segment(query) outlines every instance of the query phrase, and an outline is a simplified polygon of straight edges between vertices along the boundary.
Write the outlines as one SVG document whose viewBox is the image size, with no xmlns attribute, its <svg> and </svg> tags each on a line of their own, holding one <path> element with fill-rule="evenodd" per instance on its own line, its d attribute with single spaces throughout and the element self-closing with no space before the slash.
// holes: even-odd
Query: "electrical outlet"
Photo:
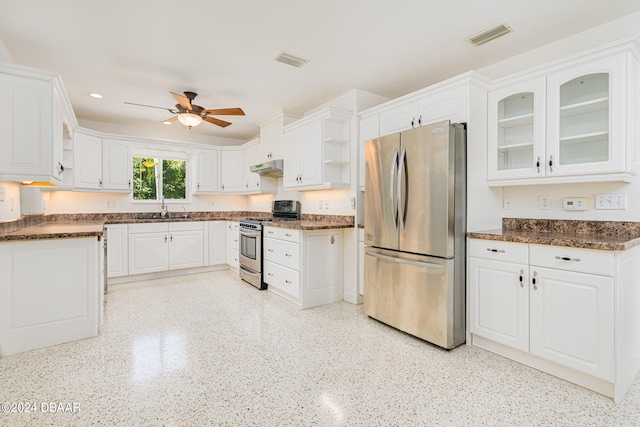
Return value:
<svg viewBox="0 0 640 427">
<path fill-rule="evenodd" d="M 328 200 L 324 200 L 324 209 L 329 209 L 329 202 Z"/>
<path fill-rule="evenodd" d="M 107 208 L 115 208 L 116 205 L 116 201 L 114 200 L 108 200 L 107 203 Z"/>
<path fill-rule="evenodd" d="M 5 188 L 1 186 L 0 187 L 0 201 L 5 201 Z"/>
<path fill-rule="evenodd" d="M 507 210 L 511 210 L 513 208 L 512 197 L 513 196 L 504 196 L 503 201 L 503 209 Z"/>
<path fill-rule="evenodd" d="M 351 197 L 351 209 L 356 209 L 356 199 L 355 197 Z"/>
<path fill-rule="evenodd" d="M 596 202 L 595 209 L 612 210 L 622 210 L 627 209 L 627 202 L 626 193 L 612 193 L 608 194 L 596 194 Z"/>
<path fill-rule="evenodd" d="M 323 200 L 319 200 L 319 209 L 323 209 Z"/>
<path fill-rule="evenodd" d="M 209 207 L 213 207 L 214 205 L 214 201 L 212 200 L 208 200 L 208 205 Z"/>
<path fill-rule="evenodd" d="M 539 209 L 544 210 L 550 210 L 550 196 L 546 195 L 542 195 L 540 196 L 539 197 Z"/>
</svg>

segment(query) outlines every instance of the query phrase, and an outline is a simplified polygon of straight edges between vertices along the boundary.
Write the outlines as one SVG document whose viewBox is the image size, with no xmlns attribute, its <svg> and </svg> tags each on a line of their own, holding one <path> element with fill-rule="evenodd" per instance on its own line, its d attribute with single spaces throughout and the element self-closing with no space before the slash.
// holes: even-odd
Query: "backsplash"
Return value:
<svg viewBox="0 0 640 427">
<path fill-rule="evenodd" d="M 606 236 L 636 236 L 640 235 L 640 222 L 622 221 L 573 220 L 542 219 L 522 218 L 503 218 L 502 223 L 502 229 L 505 231 L 526 231 L 556 233 L 595 234 Z"/>
</svg>

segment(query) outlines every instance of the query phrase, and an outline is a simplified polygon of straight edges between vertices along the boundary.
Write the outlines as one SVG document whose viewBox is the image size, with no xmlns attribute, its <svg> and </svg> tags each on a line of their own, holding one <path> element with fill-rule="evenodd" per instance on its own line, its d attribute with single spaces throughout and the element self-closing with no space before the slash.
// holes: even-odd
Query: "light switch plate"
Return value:
<svg viewBox="0 0 640 427">
<path fill-rule="evenodd" d="M 0 201 L 5 201 L 5 188 L 0 186 Z"/>
<path fill-rule="evenodd" d="M 608 194 L 596 194 L 596 198 L 595 209 L 618 210 L 622 210 L 627 209 L 627 202 L 626 193 L 610 193 Z"/>
</svg>

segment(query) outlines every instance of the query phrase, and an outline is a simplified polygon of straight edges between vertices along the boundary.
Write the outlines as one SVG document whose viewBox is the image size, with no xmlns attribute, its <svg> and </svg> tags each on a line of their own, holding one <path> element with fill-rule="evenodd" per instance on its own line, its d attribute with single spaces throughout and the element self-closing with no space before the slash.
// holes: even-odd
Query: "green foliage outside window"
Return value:
<svg viewBox="0 0 640 427">
<path fill-rule="evenodd" d="M 186 200 L 186 161 L 182 160 L 161 159 L 146 157 L 133 157 L 133 181 L 134 185 L 133 194 L 133 200 L 159 200 L 163 197 L 167 200 Z M 162 168 L 159 168 L 160 162 L 162 163 Z M 157 184 L 161 182 L 161 186 Z"/>
</svg>

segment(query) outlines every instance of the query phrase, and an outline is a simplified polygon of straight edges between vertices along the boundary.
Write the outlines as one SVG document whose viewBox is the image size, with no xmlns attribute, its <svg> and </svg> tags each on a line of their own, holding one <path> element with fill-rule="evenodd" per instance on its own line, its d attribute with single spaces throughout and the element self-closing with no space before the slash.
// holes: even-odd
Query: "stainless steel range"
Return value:
<svg viewBox="0 0 640 427">
<path fill-rule="evenodd" d="M 296 220 L 300 220 L 301 214 L 301 207 L 299 202 L 294 200 L 277 200 L 272 203 L 272 217 L 250 218 L 240 221 L 240 243 L 239 247 L 240 275 L 241 279 L 254 286 L 259 289 L 266 289 L 267 285 L 263 280 L 262 271 L 263 271 L 262 248 L 262 232 L 263 224 L 274 221 Z"/>
</svg>

